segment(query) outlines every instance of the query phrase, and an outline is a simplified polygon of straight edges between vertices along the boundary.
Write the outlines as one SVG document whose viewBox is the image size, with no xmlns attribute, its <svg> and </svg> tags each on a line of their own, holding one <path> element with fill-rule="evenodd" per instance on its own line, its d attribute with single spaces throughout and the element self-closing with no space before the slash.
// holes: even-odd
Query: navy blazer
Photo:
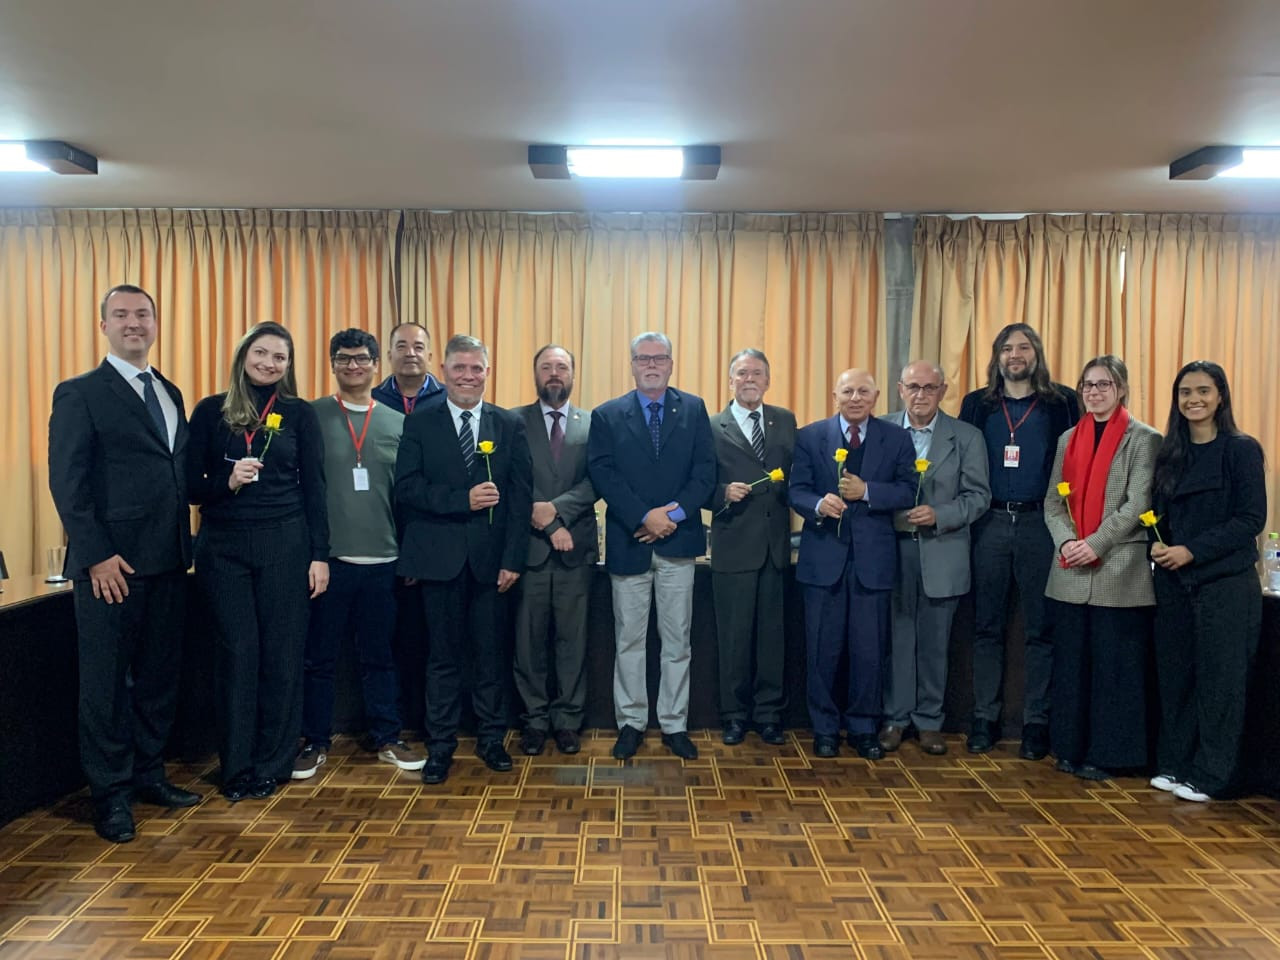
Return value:
<svg viewBox="0 0 1280 960">
<path fill-rule="evenodd" d="M 892 511 L 912 507 L 916 491 L 915 449 L 907 430 L 873 417 L 868 419 L 860 477 L 867 483 L 869 501 L 851 502 L 841 521 L 816 515 L 816 505 L 826 493 L 838 493 L 839 466 L 833 458 L 836 450 L 844 446 L 843 419 L 838 415 L 805 426 L 797 434 L 789 492 L 790 505 L 804 519 L 795 576 L 799 583 L 829 587 L 842 577 L 852 544 L 857 580 L 866 589 L 887 590 L 893 587 L 897 558 L 896 536 L 892 523 Z"/>
<path fill-rule="evenodd" d="M 699 557 L 706 552 L 706 537 L 700 511 L 715 487 L 717 468 L 715 449 L 705 405 L 699 397 L 667 387 L 659 453 L 655 453 L 647 423 L 633 390 L 594 409 L 588 443 L 588 470 L 596 492 L 606 501 L 606 568 L 610 574 L 633 575 L 648 571 L 654 552 L 667 557 Z M 684 509 L 685 519 L 678 523 L 676 532 L 652 545 L 642 543 L 633 537 L 649 510 L 675 501 Z"/>
</svg>

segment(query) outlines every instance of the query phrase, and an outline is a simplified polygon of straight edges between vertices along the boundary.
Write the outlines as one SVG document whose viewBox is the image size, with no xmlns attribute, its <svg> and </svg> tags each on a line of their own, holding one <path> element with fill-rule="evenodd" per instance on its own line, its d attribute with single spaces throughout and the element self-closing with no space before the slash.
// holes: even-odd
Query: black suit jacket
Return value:
<svg viewBox="0 0 1280 960">
<path fill-rule="evenodd" d="M 95 370 L 60 383 L 54 391 L 49 430 L 50 491 L 69 540 L 66 569 L 73 579 L 87 579 L 89 567 L 118 554 L 142 577 L 188 569 L 191 561 L 191 537 L 185 466 L 188 431 L 182 395 L 179 390 L 156 372 L 155 379 L 168 393 L 177 408 L 178 420 L 173 452 L 155 426 L 140 396 L 111 364 L 105 361 Z"/>
<path fill-rule="evenodd" d="M 533 501 L 549 501 L 556 507 L 557 518 L 542 531 L 531 530 L 528 563 L 531 567 L 541 565 L 553 554 L 568 568 L 596 562 L 598 552 L 595 510 L 596 494 L 587 472 L 587 445 L 591 420 L 591 413 L 571 405 L 567 407 L 564 445 L 559 463 L 552 456 L 546 422 L 539 401 L 515 410 L 524 421 L 533 467 Z M 550 545 L 550 536 L 560 528 L 567 528 L 574 544 L 573 549 L 566 552 L 555 551 Z"/>
<path fill-rule="evenodd" d="M 478 581 L 495 583 L 500 568 L 521 574 L 526 567 L 531 509 L 531 463 L 524 422 L 514 413 L 485 402 L 481 409 L 479 442 L 494 441 L 488 467 L 502 497 L 490 516 L 489 510 L 470 510 L 469 489 L 489 479 L 485 457 L 477 452 L 471 473 L 467 474 L 448 403 L 436 402 L 406 417 L 396 465 L 395 495 L 402 526 L 398 571 L 401 575 L 429 581 L 448 581 L 461 574 L 467 564 Z"/>
<path fill-rule="evenodd" d="M 797 422 L 793 413 L 783 408 L 764 404 L 761 408 L 765 441 L 764 463 L 758 459 L 729 406 L 710 419 L 716 449 L 718 472 L 715 490 L 707 506 L 711 513 L 711 567 L 715 572 L 737 573 L 758 570 L 767 561 L 779 569 L 790 565 L 790 510 L 787 498 L 787 481 L 790 477 Z M 756 485 L 744 500 L 725 506 L 725 489 L 732 482 L 754 483 L 774 469 L 782 469 L 786 479 L 779 483 L 764 481 Z"/>
</svg>

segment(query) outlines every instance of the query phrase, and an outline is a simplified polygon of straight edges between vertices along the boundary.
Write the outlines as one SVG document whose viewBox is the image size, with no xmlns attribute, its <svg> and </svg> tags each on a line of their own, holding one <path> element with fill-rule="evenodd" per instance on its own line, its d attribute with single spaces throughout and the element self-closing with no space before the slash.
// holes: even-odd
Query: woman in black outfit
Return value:
<svg viewBox="0 0 1280 960">
<path fill-rule="evenodd" d="M 321 435 L 313 408 L 297 397 L 291 336 L 281 325 L 267 321 L 251 328 L 235 351 L 228 392 L 202 399 L 191 414 L 188 470 L 191 502 L 201 505 L 202 523 L 195 550 L 196 576 L 211 608 L 216 628 L 215 691 L 223 793 L 230 801 L 272 795 L 278 782 L 289 780 L 300 725 L 301 683 L 310 598 L 324 592 L 328 581 L 328 535 Z"/>
<path fill-rule="evenodd" d="M 1222 367 L 1209 361 L 1193 361 L 1180 370 L 1174 384 L 1168 429 L 1156 462 L 1153 497 L 1159 535 L 1151 547 L 1157 605 L 1155 639 L 1162 723 L 1158 745 L 1158 771 L 1150 785 L 1188 801 L 1202 802 L 1237 789 L 1247 686 L 1261 626 L 1261 592 L 1256 569 L 1256 541 L 1267 515 L 1263 451 L 1255 439 L 1239 432 L 1232 417 L 1229 387 Z"/>
</svg>

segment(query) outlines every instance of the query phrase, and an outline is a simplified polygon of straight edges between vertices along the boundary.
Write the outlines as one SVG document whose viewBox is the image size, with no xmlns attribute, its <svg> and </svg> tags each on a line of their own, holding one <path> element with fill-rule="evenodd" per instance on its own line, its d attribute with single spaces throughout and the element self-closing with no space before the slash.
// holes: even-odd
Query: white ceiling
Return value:
<svg viewBox="0 0 1280 960">
<path fill-rule="evenodd" d="M 665 210 L 1019 212 L 1042 211 L 1280 211 L 1280 186 L 1254 182 L 1169 182 L 1168 162 L 1206 143 L 1280 143 L 1280 2 L 1271 0 L 441 0 L 0 0 L 0 139 L 64 139 L 102 158 L 97 178 L 0 174 L 0 205 Z M 622 186 L 533 180 L 524 159 L 529 142 L 573 143 L 605 138 L 656 138 L 723 145 L 723 169 L 717 182 Z"/>
</svg>

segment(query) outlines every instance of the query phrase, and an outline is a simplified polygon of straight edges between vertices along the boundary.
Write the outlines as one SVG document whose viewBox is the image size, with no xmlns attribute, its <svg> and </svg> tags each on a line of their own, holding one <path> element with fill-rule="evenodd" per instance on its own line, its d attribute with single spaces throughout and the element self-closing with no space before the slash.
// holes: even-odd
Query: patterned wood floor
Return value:
<svg viewBox="0 0 1280 960">
<path fill-rule="evenodd" d="M 122 847 L 104 844 L 91 832 L 86 799 L 78 796 L 0 829 L 0 958 L 263 958 L 452 958 L 550 960 L 624 958 L 749 958 L 753 960 L 1125 958 L 1280 958 L 1280 803 L 1264 798 L 1198 806 L 1152 791 L 1140 780 L 1090 784 L 1017 759 L 1009 744 L 984 757 L 966 755 L 958 738 L 945 758 L 925 757 L 913 742 L 884 762 L 812 760 L 807 737 L 773 749 L 752 736 L 741 747 L 725 748 L 712 731 L 697 738 L 703 757 L 684 764 L 664 752 L 653 732 L 637 759 L 624 765 L 610 759 L 611 732 L 599 732 L 577 757 L 517 758 L 513 774 L 492 774 L 462 747 L 447 785 L 431 789 L 342 740 L 315 780 L 288 785 L 270 800 L 229 805 L 204 782 L 208 768 L 174 768 L 173 779 L 209 793 L 201 806 L 170 813 L 138 805 L 139 839 Z"/>
</svg>

